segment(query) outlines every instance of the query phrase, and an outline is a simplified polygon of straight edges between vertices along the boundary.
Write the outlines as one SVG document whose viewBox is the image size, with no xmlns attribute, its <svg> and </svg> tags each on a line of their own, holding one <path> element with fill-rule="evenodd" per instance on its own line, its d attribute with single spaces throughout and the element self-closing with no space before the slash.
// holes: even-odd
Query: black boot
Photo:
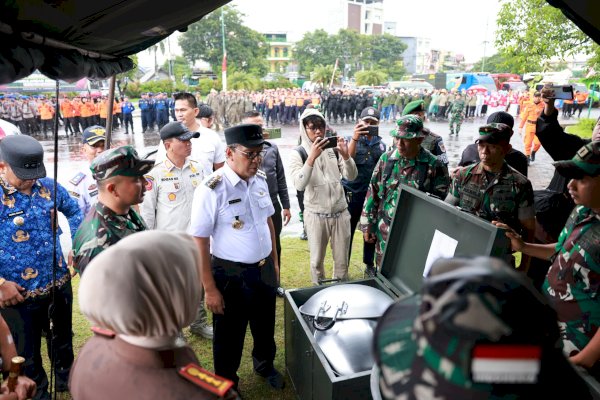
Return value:
<svg viewBox="0 0 600 400">
<path fill-rule="evenodd" d="M 535 161 L 535 157 L 536 151 L 532 151 L 531 156 L 531 162 L 534 162 Z"/>
</svg>

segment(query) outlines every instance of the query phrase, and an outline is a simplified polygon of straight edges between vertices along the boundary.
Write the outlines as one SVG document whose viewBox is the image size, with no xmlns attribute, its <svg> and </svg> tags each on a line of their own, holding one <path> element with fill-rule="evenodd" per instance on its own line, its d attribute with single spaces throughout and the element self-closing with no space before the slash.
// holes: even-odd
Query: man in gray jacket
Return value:
<svg viewBox="0 0 600 400">
<path fill-rule="evenodd" d="M 316 109 L 306 109 L 300 119 L 301 150 L 293 152 L 290 157 L 290 171 L 295 188 L 304 192 L 304 221 L 309 242 L 311 277 L 314 285 L 325 278 L 323 262 L 328 241 L 331 240 L 331 248 L 334 261 L 333 277 L 342 280 L 348 279 L 348 252 L 350 240 L 350 216 L 341 180 L 343 178 L 349 181 L 355 180 L 358 173 L 354 160 L 349 156 L 347 142 L 341 137 L 337 138 L 336 148 L 328 148 L 329 139 L 325 137 L 326 124 L 323 115 Z"/>
</svg>

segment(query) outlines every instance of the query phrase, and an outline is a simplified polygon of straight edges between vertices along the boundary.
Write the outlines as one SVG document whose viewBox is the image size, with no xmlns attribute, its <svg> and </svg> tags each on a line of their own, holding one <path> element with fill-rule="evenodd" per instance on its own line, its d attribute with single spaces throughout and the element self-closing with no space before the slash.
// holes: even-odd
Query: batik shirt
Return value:
<svg viewBox="0 0 600 400">
<path fill-rule="evenodd" d="M 136 232 L 146 230 L 146 226 L 140 216 L 131 208 L 126 215 L 119 215 L 100 202 L 95 205 L 95 209 L 87 215 L 75 237 L 73 245 L 74 259 L 74 268 L 81 274 L 92 259 L 110 246 L 116 243 L 123 238 Z"/>
<path fill-rule="evenodd" d="M 504 222 L 516 230 L 521 231 L 521 221 L 535 217 L 532 185 L 528 179 L 504 162 L 501 171 L 496 174 L 487 174 L 483 168 L 483 164 L 480 162 L 475 164 L 460 168 L 454 171 L 448 197 L 445 202 L 458 206 L 465 211 L 469 212 L 489 221 L 496 220 Z"/>
<path fill-rule="evenodd" d="M 363 211 L 361 217 L 361 228 L 363 232 L 374 233 L 377 237 L 376 251 L 377 255 L 376 265 L 380 265 L 388 235 L 389 228 L 395 212 L 400 186 L 402 184 L 416 188 L 421 191 L 431 193 L 443 199 L 447 193 L 449 182 L 448 168 L 435 156 L 425 149 L 421 148 L 416 158 L 411 160 L 402 157 L 396 148 L 383 154 L 375 167 L 368 190 Z"/>
<path fill-rule="evenodd" d="M 568 355 L 573 355 L 582 350 L 590 341 L 600 326 L 600 298 L 599 294 L 600 284 L 600 216 L 585 206 L 577 206 L 572 212 L 560 235 L 555 248 L 556 252 L 544 283 L 543 289 L 557 313 L 564 347 L 564 352 Z"/>
<path fill-rule="evenodd" d="M 51 211 L 54 205 L 53 196 L 53 180 L 49 178 L 42 178 L 35 182 L 30 195 L 21 193 L 1 178 L 0 185 L 2 192 L 0 208 L 0 276 L 9 281 L 14 281 L 25 289 L 24 298 L 34 298 L 48 293 L 52 286 L 53 252 L 53 235 L 51 221 Z M 72 238 L 77 230 L 82 220 L 81 212 L 76 201 L 71 198 L 65 188 L 59 184 L 56 191 L 57 210 L 67 218 Z M 57 246 L 56 255 L 58 271 L 56 275 L 58 287 L 70 280 L 70 276 L 58 238 L 62 232 L 59 227 L 57 234 Z"/>
</svg>

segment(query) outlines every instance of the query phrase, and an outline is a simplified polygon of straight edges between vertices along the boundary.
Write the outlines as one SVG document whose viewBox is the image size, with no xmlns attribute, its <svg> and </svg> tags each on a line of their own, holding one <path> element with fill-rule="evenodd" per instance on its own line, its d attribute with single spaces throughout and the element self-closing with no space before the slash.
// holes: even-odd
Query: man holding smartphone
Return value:
<svg viewBox="0 0 600 400">
<path fill-rule="evenodd" d="M 304 191 L 304 221 L 309 243 L 311 275 L 312 281 L 315 285 L 326 278 L 323 263 L 328 241 L 331 240 L 331 248 L 334 261 L 333 277 L 342 280 L 348 280 L 348 251 L 350 240 L 350 215 L 340 179 L 354 180 L 358 175 L 355 161 L 349 156 L 347 142 L 341 137 L 335 139 L 337 149 L 330 149 L 330 138 L 325 137 L 326 126 L 325 119 L 319 111 L 311 108 L 305 110 L 300 119 L 300 131 L 301 145 L 308 156 L 305 161 L 299 151 L 292 152 L 290 158 L 290 173 L 296 190 Z"/>
<path fill-rule="evenodd" d="M 352 182 L 342 178 L 342 184 L 344 188 L 351 218 L 350 222 L 351 232 L 348 259 L 351 254 L 353 237 L 361 215 L 364 202 L 375 166 L 381 156 L 387 149 L 378 132 L 380 116 L 380 112 L 372 107 L 367 107 L 361 112 L 359 123 L 355 126 L 352 137 L 348 139 L 348 147 L 349 155 L 353 158 L 359 175 Z M 365 265 L 365 275 L 374 275 L 375 271 L 374 264 L 375 244 L 363 240 L 363 261 Z"/>
</svg>

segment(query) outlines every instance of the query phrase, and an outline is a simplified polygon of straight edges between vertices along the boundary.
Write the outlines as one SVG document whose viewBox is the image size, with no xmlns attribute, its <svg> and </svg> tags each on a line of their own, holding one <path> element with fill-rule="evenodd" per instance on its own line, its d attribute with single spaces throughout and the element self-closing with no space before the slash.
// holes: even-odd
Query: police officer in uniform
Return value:
<svg viewBox="0 0 600 400">
<path fill-rule="evenodd" d="M 154 161 L 140 159 L 135 149 L 130 144 L 106 151 L 95 158 L 90 167 L 93 177 L 98 183 L 99 194 L 97 204 L 88 214 L 74 238 L 73 249 L 74 254 L 73 265 L 76 271 L 82 273 L 92 259 L 104 250 L 124 237 L 136 232 L 145 230 L 146 227 L 142 219 L 131 206 L 142 202 L 145 191 L 146 183 L 144 177 L 153 167 Z"/>
<path fill-rule="evenodd" d="M 273 362 L 276 351 L 274 338 L 276 289 L 278 285 L 279 270 L 271 216 L 274 210 L 264 173 L 258 169 L 263 155 L 263 144 L 262 127 L 251 124 L 242 124 L 225 130 L 227 162 L 224 167 L 210 175 L 195 192 L 190 231 L 200 250 L 201 277 L 206 293 L 206 303 L 209 310 L 213 312 L 214 337 L 213 342 L 214 373 L 238 383 L 239 379 L 237 372 L 240 364 L 246 330 L 249 322 L 254 341 L 253 362 L 256 373 L 265 378 L 271 387 L 281 390 L 284 386 L 283 376 L 274 368 Z"/>
<path fill-rule="evenodd" d="M 136 107 L 130 102 L 128 97 L 125 95 L 124 100 L 121 104 L 121 109 L 123 117 L 123 123 L 126 130 L 125 134 L 129 134 L 129 128 L 131 128 L 132 135 L 134 132 L 132 114 Z"/>
<path fill-rule="evenodd" d="M 1 196 L 0 211 L 0 311 L 10 328 L 19 354 L 26 359 L 24 373 L 36 382 L 38 390 L 35 399 L 50 399 L 47 376 L 42 364 L 40 343 L 43 329 L 48 333 L 48 340 L 53 346 L 56 377 L 55 388 L 59 391 L 66 391 L 73 355 L 71 331 L 72 325 L 72 300 L 71 277 L 59 242 L 57 242 L 55 280 L 53 280 L 53 236 L 52 221 L 54 201 L 54 180 L 46 177 L 46 171 L 43 162 L 44 153 L 41 144 L 29 136 L 6 136 L 0 143 L 0 167 L 2 174 L 0 181 Z M 57 210 L 66 217 L 73 237 L 81 222 L 82 215 L 76 202 L 68 194 L 65 188 L 59 183 L 56 194 Z M 52 301 L 55 307 L 50 308 Z"/>
<path fill-rule="evenodd" d="M 151 128 L 150 120 L 150 116 L 151 110 L 150 105 L 147 94 L 143 93 L 141 98 L 138 102 L 138 106 L 141 111 L 142 133 L 146 133 L 147 129 Z"/>
<path fill-rule="evenodd" d="M 89 166 L 80 171 L 67 182 L 65 186 L 72 198 L 76 200 L 83 215 L 85 217 L 91 208 L 96 204 L 98 195 L 98 189 L 96 181 L 92 176 Z M 83 145 L 82 144 L 81 152 L 86 160 L 90 163 L 102 152 L 105 150 L 106 139 L 105 132 L 105 128 L 95 125 L 85 129 L 82 135 Z"/>
</svg>

